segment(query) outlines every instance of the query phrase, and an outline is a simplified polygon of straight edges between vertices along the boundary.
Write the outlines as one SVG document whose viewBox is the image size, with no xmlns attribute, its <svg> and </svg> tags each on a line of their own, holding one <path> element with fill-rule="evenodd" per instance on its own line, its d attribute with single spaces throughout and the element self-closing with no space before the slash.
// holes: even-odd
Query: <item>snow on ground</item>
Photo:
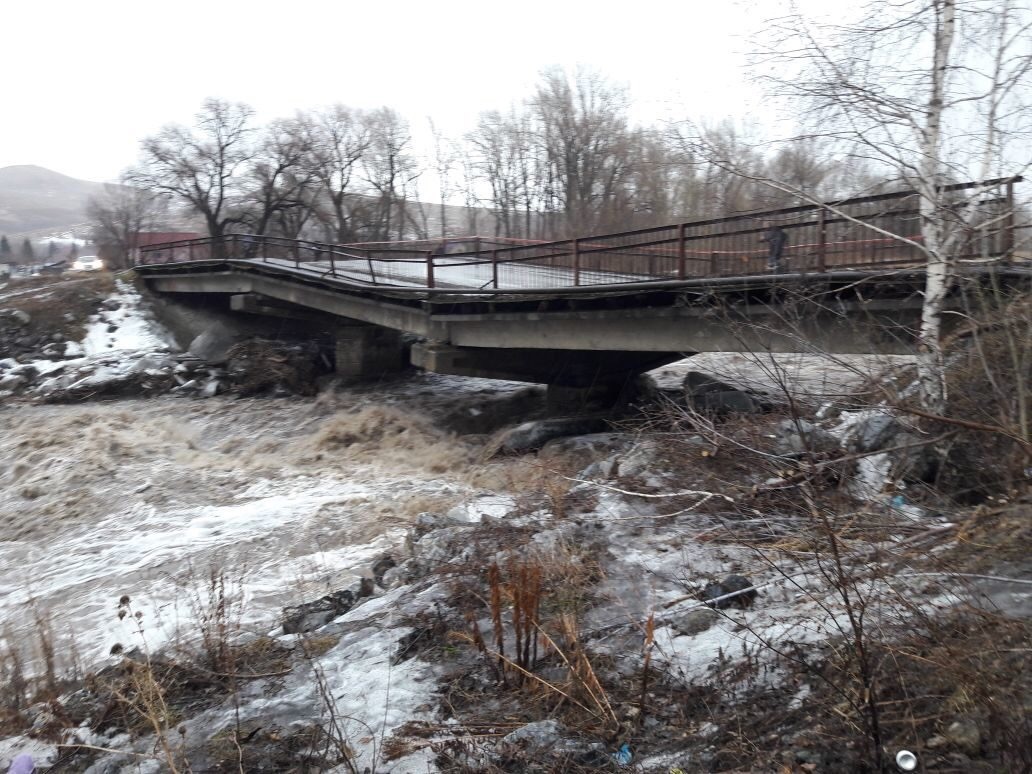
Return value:
<svg viewBox="0 0 1032 774">
<path fill-rule="evenodd" d="M 845 397 L 855 392 L 865 380 L 889 368 L 912 362 L 914 358 L 907 356 L 842 355 L 737 353 L 701 353 L 648 372 L 663 389 L 679 389 L 688 371 L 709 373 L 734 386 L 760 393 L 777 402 L 785 398 L 786 386 L 790 385 L 793 396 L 819 402 Z"/>
<path fill-rule="evenodd" d="M 105 309 L 90 321 L 82 345 L 86 355 L 109 354 L 113 352 L 140 351 L 152 351 L 165 349 L 175 345 L 171 335 L 162 329 L 144 307 L 142 297 L 131 285 L 122 280 L 116 280 L 116 291 L 107 300 L 114 309 Z"/>
</svg>

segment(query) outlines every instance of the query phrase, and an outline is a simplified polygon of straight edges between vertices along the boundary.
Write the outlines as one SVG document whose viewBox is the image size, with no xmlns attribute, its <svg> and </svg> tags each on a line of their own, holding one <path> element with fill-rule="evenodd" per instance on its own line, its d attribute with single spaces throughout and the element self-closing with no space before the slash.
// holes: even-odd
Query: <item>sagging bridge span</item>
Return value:
<svg viewBox="0 0 1032 774">
<path fill-rule="evenodd" d="M 917 193 L 905 192 L 846 200 L 831 208 L 809 205 L 598 236 L 518 244 L 485 238 L 369 245 L 343 245 L 243 234 L 154 245 L 141 249 L 135 269 L 154 290 L 170 294 L 211 294 L 229 299 L 229 309 L 245 313 L 332 321 L 337 339 L 336 368 L 347 377 L 376 376 L 400 366 L 405 355 L 418 367 L 440 372 L 543 383 L 557 390 L 618 391 L 630 377 L 688 355 L 705 351 L 800 351 L 912 353 L 925 280 L 918 225 Z M 988 213 L 987 227 L 963 234 L 955 294 L 959 302 L 965 283 L 994 278 L 1027 283 L 1031 266 L 1015 240 L 1012 179 L 979 184 Z M 789 235 L 782 266 L 776 273 L 766 270 L 767 250 L 759 238 L 773 222 Z M 418 338 L 410 347 L 403 345 L 403 333 Z"/>
</svg>

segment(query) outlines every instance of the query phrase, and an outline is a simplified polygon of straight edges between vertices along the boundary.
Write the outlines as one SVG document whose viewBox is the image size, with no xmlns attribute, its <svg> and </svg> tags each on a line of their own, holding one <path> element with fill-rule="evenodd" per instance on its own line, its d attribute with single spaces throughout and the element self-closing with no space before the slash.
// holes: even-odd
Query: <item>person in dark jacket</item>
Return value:
<svg viewBox="0 0 1032 774">
<path fill-rule="evenodd" d="M 783 252 L 788 240 L 787 233 L 778 225 L 774 223 L 767 223 L 768 227 L 761 237 L 761 241 L 767 242 L 768 246 L 768 268 L 772 271 L 779 271 Z"/>
</svg>

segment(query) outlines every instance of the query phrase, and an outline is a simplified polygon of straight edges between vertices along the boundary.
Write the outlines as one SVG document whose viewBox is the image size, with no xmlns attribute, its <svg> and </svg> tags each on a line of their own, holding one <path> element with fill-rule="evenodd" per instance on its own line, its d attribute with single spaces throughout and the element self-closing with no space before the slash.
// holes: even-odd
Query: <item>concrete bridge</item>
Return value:
<svg viewBox="0 0 1032 774">
<path fill-rule="evenodd" d="M 924 283 L 923 260 L 916 237 L 871 236 L 865 222 L 893 235 L 912 226 L 916 194 L 905 192 L 836 203 L 834 212 L 809 206 L 570 240 L 508 244 L 484 238 L 371 246 L 340 245 L 249 235 L 171 243 L 145 248 L 135 269 L 156 292 L 217 298 L 235 312 L 305 320 L 335 330 L 337 371 L 351 377 L 376 376 L 401 366 L 406 351 L 412 364 L 431 371 L 548 384 L 557 395 L 587 390 L 614 396 L 635 375 L 697 352 L 712 351 L 913 353 Z M 988 281 L 1029 282 L 1029 264 L 1015 258 L 1013 222 L 1002 217 L 992 229 L 970 235 L 964 247 L 952 303 L 962 307 L 967 286 Z M 767 250 L 760 238 L 773 222 L 789 234 L 780 269 L 767 271 Z"/>
</svg>

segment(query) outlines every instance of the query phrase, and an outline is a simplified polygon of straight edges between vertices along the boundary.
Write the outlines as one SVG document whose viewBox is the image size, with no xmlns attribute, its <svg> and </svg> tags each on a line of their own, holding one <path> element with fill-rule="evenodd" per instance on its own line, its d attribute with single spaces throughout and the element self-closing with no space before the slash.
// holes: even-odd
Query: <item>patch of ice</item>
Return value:
<svg viewBox="0 0 1032 774">
<path fill-rule="evenodd" d="M 40 740 L 24 736 L 15 736 L 0 740 L 0 771 L 7 771 L 16 756 L 26 754 L 31 755 L 38 769 L 52 767 L 59 757 L 59 751 L 57 745 Z"/>
<path fill-rule="evenodd" d="M 454 507 L 447 512 L 446 517 L 453 522 L 470 524 L 482 522 L 484 518 L 493 519 L 503 518 L 516 507 L 514 498 L 508 495 L 491 494 L 487 495 L 481 495 Z"/>
<path fill-rule="evenodd" d="M 888 454 L 880 453 L 863 457 L 857 461 L 857 472 L 849 484 L 849 488 L 853 496 L 860 500 L 871 500 L 877 498 L 882 492 L 889 478 L 892 461 Z"/>
</svg>

